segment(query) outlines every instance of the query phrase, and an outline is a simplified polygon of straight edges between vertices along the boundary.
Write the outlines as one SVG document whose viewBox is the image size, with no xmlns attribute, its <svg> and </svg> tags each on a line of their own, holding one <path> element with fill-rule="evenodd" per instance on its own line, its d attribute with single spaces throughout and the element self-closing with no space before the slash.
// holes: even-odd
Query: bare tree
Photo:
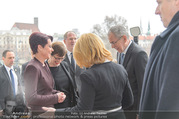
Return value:
<svg viewBox="0 0 179 119">
<path fill-rule="evenodd" d="M 112 54 L 115 59 L 116 57 L 116 50 L 112 49 L 109 42 L 108 43 L 108 38 L 107 34 L 109 29 L 113 26 L 120 24 L 124 25 L 128 30 L 127 21 L 124 17 L 123 17 L 115 15 L 110 17 L 108 16 L 106 16 L 103 23 L 101 24 L 95 24 L 93 27 L 92 33 L 94 33 L 100 37 L 101 37 L 101 38 L 105 44 L 106 48 L 110 51 L 111 51 Z"/>
</svg>

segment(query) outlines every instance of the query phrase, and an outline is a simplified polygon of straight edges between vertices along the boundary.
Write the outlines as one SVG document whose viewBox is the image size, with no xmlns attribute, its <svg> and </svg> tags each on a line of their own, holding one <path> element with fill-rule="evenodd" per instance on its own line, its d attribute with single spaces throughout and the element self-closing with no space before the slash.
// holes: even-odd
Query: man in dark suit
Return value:
<svg viewBox="0 0 179 119">
<path fill-rule="evenodd" d="M 70 73 L 76 85 L 76 88 L 78 92 L 81 90 L 81 82 L 79 78 L 79 76 L 84 69 L 83 69 L 78 66 L 73 58 L 73 53 L 72 55 L 73 51 L 73 48 L 76 42 L 77 38 L 77 36 L 75 32 L 71 31 L 67 31 L 64 35 L 64 42 L 67 48 L 67 52 L 66 56 L 64 60 L 65 61 L 69 64 L 70 68 Z"/>
<path fill-rule="evenodd" d="M 141 96 L 141 100 L 139 110 L 139 118 L 142 119 L 179 119 L 179 94 L 178 96 L 179 90 L 179 36 L 179 0 L 157 0 L 157 4 L 155 12 L 155 14 L 160 16 L 162 22 L 164 27 L 166 28 L 160 35 L 156 36 L 156 37 L 152 45 L 150 53 L 150 58 L 147 64 L 146 69 L 144 76 L 144 81 Z"/>
<path fill-rule="evenodd" d="M 23 94 L 21 86 L 20 77 L 20 69 L 17 67 L 13 66 L 14 62 L 15 56 L 14 52 L 10 50 L 5 50 L 2 55 L 2 59 L 4 63 L 4 65 L 0 67 L 0 110 L 3 110 L 5 107 L 5 99 L 7 96 L 11 96 L 15 97 L 18 93 Z"/>
<path fill-rule="evenodd" d="M 110 42 L 112 48 L 114 48 L 118 51 L 117 54 L 117 62 L 123 65 L 126 70 L 128 74 L 128 78 L 133 92 L 134 98 L 134 104 L 130 107 L 126 109 L 125 110 L 126 118 L 129 119 L 136 119 L 137 114 L 138 116 L 138 111 L 141 93 L 142 85 L 143 81 L 143 77 L 145 69 L 148 59 L 147 53 L 138 45 L 134 42 L 129 39 L 129 35 L 126 28 L 125 27 L 121 25 L 116 25 L 118 26 L 111 27 L 108 33 L 109 42 Z"/>
</svg>

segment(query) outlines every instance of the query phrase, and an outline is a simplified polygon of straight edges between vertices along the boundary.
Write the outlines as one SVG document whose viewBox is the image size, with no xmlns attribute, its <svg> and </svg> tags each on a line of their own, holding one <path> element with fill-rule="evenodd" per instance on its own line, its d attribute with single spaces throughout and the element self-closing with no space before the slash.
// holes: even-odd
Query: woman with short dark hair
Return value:
<svg viewBox="0 0 179 119">
<path fill-rule="evenodd" d="M 52 47 L 54 50 L 51 55 L 47 62 L 51 71 L 52 74 L 55 82 L 55 86 L 57 90 L 63 91 L 65 93 L 66 97 L 65 101 L 62 103 L 55 104 L 55 108 L 57 109 L 67 107 L 72 107 L 76 105 L 77 94 L 75 90 L 75 87 L 76 85 L 70 74 L 70 71 L 68 63 L 67 63 L 64 61 L 63 61 L 67 52 L 67 50 L 63 42 L 62 42 L 57 41 L 52 43 Z"/>
<path fill-rule="evenodd" d="M 39 113 L 37 114 L 40 114 L 43 106 L 51 107 L 55 107 L 52 105 L 63 102 L 65 98 L 65 94 L 62 92 L 61 92 L 54 90 L 54 81 L 48 66 L 45 61 L 50 58 L 50 56 L 53 50 L 51 43 L 53 39 L 53 37 L 39 32 L 33 32 L 29 38 L 29 43 L 32 51 L 34 55 L 34 58 L 30 61 L 26 67 L 24 74 L 25 92 L 25 96 L 28 106 L 30 107 L 32 112 L 38 111 Z"/>
</svg>

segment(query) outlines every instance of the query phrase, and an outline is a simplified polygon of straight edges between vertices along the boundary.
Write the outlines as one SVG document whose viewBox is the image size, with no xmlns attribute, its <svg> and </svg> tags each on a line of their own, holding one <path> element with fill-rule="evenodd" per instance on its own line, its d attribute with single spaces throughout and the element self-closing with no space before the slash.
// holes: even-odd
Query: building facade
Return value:
<svg viewBox="0 0 179 119">
<path fill-rule="evenodd" d="M 33 32 L 29 30 L 16 30 L 2 31 L 1 29 L 0 34 L 0 54 L 2 54 L 4 50 L 10 49 L 8 50 L 13 50 L 15 54 L 15 65 L 19 65 L 23 63 L 24 63 L 30 59 L 31 59 L 30 49 L 28 40 L 30 35 Z M 2 59 L 2 55 L 0 55 L 0 59 Z"/>
</svg>

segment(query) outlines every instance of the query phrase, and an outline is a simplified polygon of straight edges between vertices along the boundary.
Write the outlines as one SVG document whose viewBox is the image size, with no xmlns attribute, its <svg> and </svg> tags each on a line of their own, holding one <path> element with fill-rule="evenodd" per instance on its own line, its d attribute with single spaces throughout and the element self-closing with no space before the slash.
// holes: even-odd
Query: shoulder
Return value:
<svg viewBox="0 0 179 119">
<path fill-rule="evenodd" d="M 1 74 L 5 71 L 7 71 L 4 65 L 3 64 L 0 68 L 0 74 Z"/>
<path fill-rule="evenodd" d="M 115 70 L 118 70 L 125 71 L 124 67 L 120 64 L 115 63 L 111 61 L 109 62 L 104 63 L 100 64 L 97 64 L 88 69 L 89 70 L 84 71 L 84 73 L 93 74 L 102 74 L 106 72 L 111 72 Z"/>
<path fill-rule="evenodd" d="M 97 79 L 104 80 L 104 78 L 109 77 L 114 77 L 114 75 L 117 76 L 125 78 L 127 77 L 127 73 L 123 66 L 121 64 L 117 64 L 111 61 L 112 62 L 101 63 L 103 64 L 97 64 L 86 70 L 80 75 L 81 79 L 86 80 L 88 80 L 92 82 L 96 81 Z"/>
<path fill-rule="evenodd" d="M 64 66 L 68 71 L 70 70 L 69 67 L 70 67 L 68 63 L 66 61 L 62 61 L 60 64 L 60 65 L 63 69 Z"/>
<path fill-rule="evenodd" d="M 116 63 L 112 62 L 108 65 L 111 65 L 112 70 L 114 67 L 114 69 L 120 71 L 118 72 L 122 72 L 126 73 L 126 71 L 123 65 Z"/>
<path fill-rule="evenodd" d="M 177 26 L 177 28 L 170 34 L 169 38 L 174 39 L 176 39 L 178 42 L 179 40 L 175 38 L 179 38 L 179 26 Z"/>
<path fill-rule="evenodd" d="M 68 67 L 69 66 L 67 62 L 66 61 L 62 61 L 60 64 L 65 65 L 63 66 Z"/>
<path fill-rule="evenodd" d="M 5 68 L 6 67 L 2 66 L 0 68 L 0 73 L 2 76 L 3 72 L 4 70 L 5 72 Z M 0 77 L 1 77 L 1 76 L 0 75 Z"/>
<path fill-rule="evenodd" d="M 41 67 L 42 64 L 41 64 L 37 61 L 33 59 L 30 61 L 29 62 L 26 67 L 26 70 L 34 70 L 41 69 L 42 65 Z"/>
<path fill-rule="evenodd" d="M 4 69 L 4 68 L 3 64 L 1 67 L 0 65 L 0 70 Z"/>
<path fill-rule="evenodd" d="M 137 53 L 141 52 L 145 52 L 145 50 L 139 45 L 134 42 L 133 43 L 134 51 Z"/>
<path fill-rule="evenodd" d="M 65 61 L 63 61 L 59 64 L 62 65 L 67 68 L 69 68 L 69 64 Z"/>
<path fill-rule="evenodd" d="M 29 61 L 23 64 L 22 63 L 22 67 L 26 67 L 29 62 Z"/>
<path fill-rule="evenodd" d="M 40 62 L 34 59 L 33 59 L 31 60 L 27 63 L 27 66 L 31 66 L 38 67 L 43 64 L 39 63 Z"/>
<path fill-rule="evenodd" d="M 64 61 L 68 63 L 69 62 L 68 55 L 66 53 L 65 58 L 62 62 L 64 62 Z"/>
<path fill-rule="evenodd" d="M 139 45 L 133 42 L 132 41 L 131 48 L 132 46 L 131 51 L 129 48 L 129 53 L 130 51 L 132 56 L 133 54 L 133 57 L 148 57 L 146 51 Z"/>
</svg>

